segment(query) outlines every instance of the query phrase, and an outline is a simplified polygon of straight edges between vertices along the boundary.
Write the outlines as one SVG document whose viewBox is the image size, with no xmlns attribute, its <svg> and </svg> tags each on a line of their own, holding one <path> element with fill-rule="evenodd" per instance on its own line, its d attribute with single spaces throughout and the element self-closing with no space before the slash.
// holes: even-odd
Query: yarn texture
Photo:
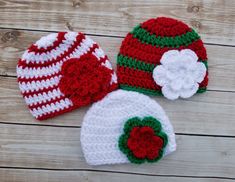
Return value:
<svg viewBox="0 0 235 182">
<path fill-rule="evenodd" d="M 192 95 L 196 93 L 199 87 L 198 83 L 202 82 L 206 74 L 206 66 L 201 62 L 197 62 L 198 58 L 194 52 L 189 49 L 185 49 L 180 51 L 176 50 L 172 50 L 165 53 L 162 57 L 160 61 L 161 65 L 157 66 L 153 71 L 153 77 L 155 81 L 158 85 L 162 86 L 162 92 L 165 97 L 172 100 L 179 98 L 177 97 L 188 98 L 192 96 Z"/>
<path fill-rule="evenodd" d="M 116 89 L 117 87 L 117 78 L 115 73 L 112 68 L 107 56 L 106 56 L 101 48 L 94 41 L 84 34 L 76 32 L 60 32 L 50 34 L 41 38 L 29 47 L 24 53 L 18 63 L 17 68 L 17 74 L 19 87 L 32 115 L 38 120 L 42 120 L 53 117 L 100 100 L 108 93 Z"/>
<path fill-rule="evenodd" d="M 124 132 L 119 139 L 119 147 L 122 152 L 127 156 L 130 162 L 139 164 L 145 162 L 145 161 L 150 162 L 155 162 L 162 158 L 163 154 L 163 149 L 167 144 L 168 141 L 167 136 L 164 132 L 161 131 L 161 124 L 159 121 L 152 117 L 145 117 L 142 121 L 139 117 L 135 117 L 130 119 L 125 123 L 124 128 Z"/>
<path fill-rule="evenodd" d="M 86 114 L 83 121 L 81 131 L 81 145 L 87 164 L 94 165 L 128 163 L 132 162 L 137 164 L 145 162 L 155 162 L 176 150 L 176 143 L 173 128 L 169 120 L 161 106 L 147 96 L 137 92 L 121 90 L 117 90 L 110 93 L 101 100 L 93 104 Z M 148 145 L 150 147 L 142 147 Z"/>
<path fill-rule="evenodd" d="M 120 88 L 127 90 L 132 90 L 151 95 L 163 95 L 167 98 L 173 100 L 179 98 L 190 98 L 193 94 L 205 92 L 208 84 L 208 77 L 207 54 L 203 43 L 196 31 L 194 30 L 184 23 L 175 19 L 164 17 L 157 17 L 159 18 L 150 19 L 138 25 L 130 32 L 127 35 L 123 41 L 117 59 L 117 69 L 118 81 Z M 164 87 L 156 81 L 161 79 L 155 78 L 159 75 L 153 73 L 162 63 L 161 59 L 168 52 L 173 50 L 182 51 L 182 50 L 191 51 L 197 56 L 198 65 L 204 64 L 206 71 L 201 72 L 203 79 L 193 81 L 197 83 L 191 84 L 191 92 L 186 92 L 182 93 L 183 84 L 178 85 L 181 80 L 177 78 L 177 75 L 171 79 L 171 84 L 180 87 L 181 91 L 173 89 L 170 87 Z M 170 57 L 170 61 L 174 62 L 174 57 Z M 189 79 L 188 74 L 185 79 Z M 192 73 L 195 71 L 190 71 L 188 73 Z M 188 56 L 190 62 L 191 58 Z M 196 73 L 199 70 L 195 70 Z"/>
</svg>

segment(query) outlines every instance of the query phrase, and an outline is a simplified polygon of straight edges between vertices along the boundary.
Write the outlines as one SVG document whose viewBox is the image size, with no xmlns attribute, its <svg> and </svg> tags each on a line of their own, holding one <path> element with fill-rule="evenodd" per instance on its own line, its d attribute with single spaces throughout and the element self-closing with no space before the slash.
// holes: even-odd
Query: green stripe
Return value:
<svg viewBox="0 0 235 182">
<path fill-rule="evenodd" d="M 192 31 L 182 35 L 173 37 L 168 37 L 156 36 L 155 34 L 151 34 L 146 30 L 144 29 L 139 25 L 135 27 L 131 33 L 134 37 L 139 39 L 142 43 L 145 43 L 150 44 L 157 47 L 168 47 L 177 48 L 180 46 L 187 46 L 193 42 L 201 38 L 200 37 L 192 28 Z"/>
<path fill-rule="evenodd" d="M 154 69 L 157 65 L 152 64 L 143 62 L 144 61 L 138 60 L 137 59 L 122 55 L 123 54 L 119 54 L 117 57 L 117 64 L 121 66 L 132 68 L 148 72 L 151 72 L 152 73 Z M 207 61 L 208 60 L 204 60 L 199 62 L 205 63 L 204 64 L 208 70 Z"/>
<path fill-rule="evenodd" d="M 144 88 L 131 86 L 123 84 L 121 84 L 120 87 L 122 89 L 130 91 L 136 91 L 144 94 L 151 95 L 161 95 L 162 97 L 162 94 L 160 90 L 153 90 Z"/>
<path fill-rule="evenodd" d="M 146 63 L 142 61 L 138 60 L 134 58 L 129 57 L 121 55 L 120 53 L 117 58 L 117 64 L 121 66 L 132 68 L 148 72 L 152 72 L 155 67 L 155 65 L 153 64 Z"/>
<path fill-rule="evenodd" d="M 148 95 L 156 95 L 163 96 L 162 92 L 159 90 L 153 90 L 140 87 L 131 86 L 123 84 L 121 84 L 120 87 L 122 89 L 130 91 L 134 91 L 142 93 Z M 199 88 L 197 91 L 197 93 L 202 93 L 206 91 L 208 89 L 206 88 Z"/>
</svg>

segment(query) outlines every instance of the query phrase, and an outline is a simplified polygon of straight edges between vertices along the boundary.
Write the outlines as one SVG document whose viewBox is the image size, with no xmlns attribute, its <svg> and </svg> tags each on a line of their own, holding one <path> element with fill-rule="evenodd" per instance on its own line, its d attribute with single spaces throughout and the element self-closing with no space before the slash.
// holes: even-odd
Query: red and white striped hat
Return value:
<svg viewBox="0 0 235 182">
<path fill-rule="evenodd" d="M 103 98 L 108 93 L 116 89 L 117 87 L 117 78 L 115 73 L 112 68 L 107 56 L 99 46 L 94 41 L 84 34 L 76 32 L 61 32 L 57 33 L 53 33 L 43 37 L 35 43 L 30 46 L 24 53 L 17 66 L 17 72 L 19 87 L 28 106 L 33 116 L 39 120 L 50 118 L 97 101 Z"/>
</svg>

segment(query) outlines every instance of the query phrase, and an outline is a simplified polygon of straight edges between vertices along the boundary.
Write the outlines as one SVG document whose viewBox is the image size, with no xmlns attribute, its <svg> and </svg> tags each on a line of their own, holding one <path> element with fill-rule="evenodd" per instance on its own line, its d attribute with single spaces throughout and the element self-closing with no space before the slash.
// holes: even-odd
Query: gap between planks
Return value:
<svg viewBox="0 0 235 182">
<path fill-rule="evenodd" d="M 156 181 L 157 180 L 153 177 L 158 177 L 157 179 L 159 182 L 162 181 L 167 182 L 170 180 L 175 182 L 179 180 L 179 182 L 188 182 L 188 180 L 198 182 L 210 180 L 219 180 L 215 182 L 222 182 L 222 180 L 230 181 L 234 181 L 235 179 L 235 178 L 222 177 L 214 176 L 198 176 L 176 175 L 164 175 L 152 174 L 130 173 L 126 172 L 110 171 L 99 170 L 75 169 L 69 169 L 71 170 L 63 169 L 58 169 L 60 170 L 55 169 L 33 168 L 8 167 L 0 167 L 0 177 L 2 176 L 2 172 L 12 174 L 9 176 L 16 176 L 20 177 L 17 179 L 25 179 L 25 177 L 29 178 L 38 174 L 40 174 L 43 179 L 45 174 L 51 178 L 50 181 L 54 179 L 58 180 L 62 178 L 62 174 L 65 179 L 70 180 L 74 179 L 72 180 L 84 179 L 86 176 L 86 179 L 92 178 L 93 175 L 95 174 L 96 177 L 99 177 L 99 179 L 103 178 L 102 181 L 107 179 L 108 175 L 112 178 L 114 176 L 119 177 L 116 179 L 112 179 L 112 182 L 116 181 L 120 182 L 120 179 L 124 179 L 128 176 L 132 178 L 136 178 L 133 182 L 143 181 L 144 179 L 152 181 Z M 12 182 L 8 177 L 7 181 L 8 180 Z M 92 181 L 98 178 L 94 178 L 95 179 L 91 179 Z"/>
<path fill-rule="evenodd" d="M 167 16 L 182 20 L 194 28 L 198 30 L 203 39 L 210 43 L 229 44 L 234 45 L 235 32 L 234 31 L 234 10 L 235 4 L 233 0 L 225 0 L 203 1 L 199 0 L 187 1 L 176 0 L 173 2 L 169 0 L 160 0 L 156 1 L 148 0 L 143 1 L 135 0 L 130 1 L 122 0 L 100 0 L 99 2 L 87 0 L 71 1 L 64 1 L 62 2 L 58 0 L 51 1 L 37 0 L 30 0 L 21 2 L 13 1 L 3 1 L 0 6 L 1 7 L 0 16 L 1 27 L 21 28 L 32 29 L 49 30 L 73 31 L 77 30 L 94 34 L 102 34 L 123 36 L 136 25 L 141 22 L 145 21 L 150 18 L 154 18 L 160 16 Z M 13 17 L 8 15 L 14 13 Z"/>
<path fill-rule="evenodd" d="M 28 29 L 18 28 L 4 27 L 0 27 L 0 30 L 9 30 L 22 31 L 33 32 L 48 33 L 48 34 L 51 33 L 57 33 L 60 31 L 52 30 L 51 31 L 40 29 Z M 111 35 L 103 34 L 97 34 L 87 33 L 83 32 L 85 35 L 99 37 L 116 38 L 120 38 L 122 39 L 126 37 L 124 36 Z M 235 47 L 235 45 L 227 44 L 211 43 L 204 41 L 202 42 L 206 45 L 222 46 L 223 47 Z"/>
<path fill-rule="evenodd" d="M 66 128 L 81 128 L 81 126 L 67 125 L 57 125 L 43 124 L 39 124 L 35 122 L 36 123 L 15 123 L 1 122 L 0 120 L 0 124 L 11 125 L 18 125 L 33 126 L 50 127 L 55 127 L 55 128 L 59 127 Z M 175 135 L 182 136 L 195 136 L 210 137 L 214 137 L 231 138 L 235 138 L 235 135 L 215 135 L 205 134 L 189 133 L 179 133 L 175 132 Z"/>
</svg>

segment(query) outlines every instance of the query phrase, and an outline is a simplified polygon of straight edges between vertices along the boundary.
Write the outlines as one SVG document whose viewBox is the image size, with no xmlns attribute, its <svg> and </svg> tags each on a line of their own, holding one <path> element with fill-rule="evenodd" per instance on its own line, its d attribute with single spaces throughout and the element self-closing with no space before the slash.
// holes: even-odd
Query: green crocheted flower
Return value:
<svg viewBox="0 0 235 182">
<path fill-rule="evenodd" d="M 155 162 L 162 158 L 164 152 L 164 148 L 165 148 L 168 142 L 168 139 L 166 134 L 162 131 L 162 127 L 160 122 L 156 119 L 152 117 L 145 117 L 142 121 L 141 119 L 137 117 L 133 117 L 126 122 L 124 126 L 124 133 L 120 136 L 119 141 L 119 147 L 122 152 L 126 155 L 130 162 L 138 164 L 145 162 L 145 161 L 150 162 Z"/>
</svg>

